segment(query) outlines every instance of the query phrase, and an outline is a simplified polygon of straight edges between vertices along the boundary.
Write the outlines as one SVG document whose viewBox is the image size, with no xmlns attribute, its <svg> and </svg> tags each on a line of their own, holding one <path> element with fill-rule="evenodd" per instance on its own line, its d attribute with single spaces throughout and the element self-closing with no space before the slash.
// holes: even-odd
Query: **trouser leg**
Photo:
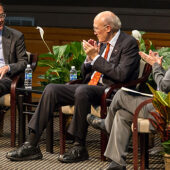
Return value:
<svg viewBox="0 0 170 170">
<path fill-rule="evenodd" d="M 13 80 L 6 78 L 4 78 L 0 80 L 0 97 L 8 93 L 10 93 L 10 89 L 12 81 Z M 3 132 L 4 117 L 4 115 L 6 111 L 6 109 L 7 107 L 2 105 L 1 107 L 0 105 L 0 136 L 2 136 Z"/>
<path fill-rule="evenodd" d="M 109 108 L 109 111 L 107 116 L 105 120 L 105 124 L 107 132 L 110 133 L 109 142 L 106 150 L 105 155 L 113 160 L 118 163 L 124 165 L 125 163 L 126 150 L 129 142 L 130 133 L 131 129 L 130 130 L 131 125 L 131 121 L 133 117 L 134 112 L 137 106 L 143 101 L 147 99 L 148 99 L 148 97 L 136 95 L 128 95 L 130 94 L 124 91 L 120 90 L 115 94 L 115 95 Z M 153 105 L 149 104 L 142 108 L 140 112 L 139 117 L 145 118 L 152 117 L 149 113 L 149 111 L 154 110 Z"/>
<path fill-rule="evenodd" d="M 68 129 L 68 132 L 74 136 L 78 137 L 83 140 L 85 140 L 87 132 L 88 124 L 86 120 L 86 118 L 87 114 L 91 112 L 91 105 L 99 105 L 100 103 L 101 97 L 104 91 L 105 87 L 101 86 L 96 86 L 82 85 L 77 88 L 75 94 L 75 112 L 73 116 L 73 118 L 70 125 Z"/>
<path fill-rule="evenodd" d="M 52 84 L 48 84 L 43 93 L 39 103 L 35 111 L 35 112 L 30 121 L 28 127 L 34 131 L 39 136 L 41 135 L 43 131 L 46 127 L 49 120 L 52 115 L 53 117 L 53 113 L 58 106 L 69 105 L 73 105 L 74 103 L 74 97 L 75 89 L 79 86 L 77 85 L 70 85 Z"/>
<path fill-rule="evenodd" d="M 130 113 L 124 110 L 121 110 L 117 111 L 114 118 L 112 127 L 108 142 L 104 155 L 109 158 L 113 160 L 119 164 L 125 166 L 126 164 L 126 160 L 127 150 L 129 142 L 130 137 L 132 132 L 131 131 L 131 125 L 133 117 L 134 116 Z"/>
<path fill-rule="evenodd" d="M 10 93 L 10 91 L 12 80 L 8 78 L 4 78 L 0 80 L 0 96 L 2 96 L 8 93 Z"/>
</svg>

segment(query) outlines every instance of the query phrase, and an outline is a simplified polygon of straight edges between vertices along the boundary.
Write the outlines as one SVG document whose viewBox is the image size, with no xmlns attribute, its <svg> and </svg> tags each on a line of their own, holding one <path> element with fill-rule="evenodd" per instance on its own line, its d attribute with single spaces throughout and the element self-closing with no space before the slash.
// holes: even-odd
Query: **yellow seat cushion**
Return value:
<svg viewBox="0 0 170 170">
<path fill-rule="evenodd" d="M 63 114 L 68 114 L 73 115 L 74 113 L 74 106 L 63 106 L 62 109 Z M 91 107 L 91 114 L 96 115 L 94 116 L 100 117 L 100 112 L 101 108 L 100 107 L 94 108 L 92 105 Z"/>
<path fill-rule="evenodd" d="M 9 107 L 10 105 L 10 94 L 7 94 L 0 97 L 0 105 L 7 106 Z"/>
<path fill-rule="evenodd" d="M 150 128 L 150 121 L 147 119 L 142 118 L 138 118 L 138 132 L 141 133 L 151 133 Z M 133 129 L 133 123 L 132 125 L 132 131 Z"/>
<path fill-rule="evenodd" d="M 150 123 L 148 119 L 140 118 L 138 118 L 138 132 L 143 133 L 151 133 L 150 128 Z M 63 114 L 73 115 L 74 113 L 74 106 L 63 106 L 62 109 Z M 94 108 L 92 105 L 91 107 L 91 114 L 96 115 L 94 116 L 100 117 L 100 113 L 101 109 L 100 107 Z M 133 123 L 132 125 L 132 130 L 133 128 Z"/>
</svg>

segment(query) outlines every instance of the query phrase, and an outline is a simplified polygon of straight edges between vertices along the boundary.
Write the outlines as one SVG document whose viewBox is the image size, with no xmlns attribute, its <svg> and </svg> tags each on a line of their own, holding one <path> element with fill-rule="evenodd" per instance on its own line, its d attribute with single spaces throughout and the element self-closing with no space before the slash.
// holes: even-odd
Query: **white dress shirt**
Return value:
<svg viewBox="0 0 170 170">
<path fill-rule="evenodd" d="M 0 67 L 3 67 L 5 64 L 4 55 L 3 54 L 2 41 L 2 31 L 0 31 Z"/>
</svg>

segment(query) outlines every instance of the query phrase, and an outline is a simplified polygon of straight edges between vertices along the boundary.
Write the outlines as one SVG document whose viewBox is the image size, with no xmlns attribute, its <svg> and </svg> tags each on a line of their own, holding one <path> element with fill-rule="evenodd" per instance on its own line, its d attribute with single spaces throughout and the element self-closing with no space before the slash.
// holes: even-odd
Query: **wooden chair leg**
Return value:
<svg viewBox="0 0 170 170">
<path fill-rule="evenodd" d="M 60 135 L 60 155 L 63 155 L 65 151 L 65 146 L 66 134 L 66 130 L 65 132 L 66 128 L 65 127 L 66 122 L 65 118 L 66 119 L 64 114 L 62 112 L 61 108 L 59 108 L 59 123 L 60 133 L 59 131 Z"/>
<path fill-rule="evenodd" d="M 3 136 L 3 132 L 4 118 L 5 112 L 1 111 L 0 112 L 0 136 Z"/>
<path fill-rule="evenodd" d="M 104 157 L 104 152 L 105 152 L 108 141 L 107 136 L 104 132 L 101 131 L 101 161 L 105 161 L 106 159 L 105 155 Z"/>
<path fill-rule="evenodd" d="M 149 169 L 149 133 L 145 134 L 145 142 L 146 140 L 145 147 L 145 169 Z"/>
<path fill-rule="evenodd" d="M 11 147 L 15 147 L 16 143 L 16 100 L 14 99 L 12 99 L 12 95 L 11 97 L 11 101 L 14 101 L 12 102 L 11 103 Z M 13 98 L 15 98 L 15 94 L 13 97 Z"/>
<path fill-rule="evenodd" d="M 52 116 L 49 121 L 46 129 L 46 151 L 52 153 L 53 153 L 53 116 Z"/>
<path fill-rule="evenodd" d="M 134 130 L 133 133 L 133 158 L 134 170 L 138 170 L 138 132 L 136 127 L 132 130 Z"/>
<path fill-rule="evenodd" d="M 19 126 L 18 130 L 19 130 L 18 134 L 19 132 L 18 137 L 18 143 L 20 147 L 25 141 L 25 121 L 26 123 L 25 119 L 25 115 L 23 113 L 24 108 L 23 107 L 24 96 L 23 95 L 19 95 L 18 98 L 18 118 Z"/>
<path fill-rule="evenodd" d="M 149 139 L 148 141 L 149 137 L 148 134 L 144 133 L 141 133 L 140 136 L 140 147 L 141 151 L 140 160 L 141 170 L 144 170 L 146 168 L 148 169 L 149 164 L 149 160 L 148 147 L 148 143 Z"/>
</svg>

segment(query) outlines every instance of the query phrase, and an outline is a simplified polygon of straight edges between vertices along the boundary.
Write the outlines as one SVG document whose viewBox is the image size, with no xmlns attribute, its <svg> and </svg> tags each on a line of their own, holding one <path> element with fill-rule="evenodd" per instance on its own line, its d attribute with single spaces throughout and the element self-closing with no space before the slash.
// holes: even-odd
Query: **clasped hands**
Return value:
<svg viewBox="0 0 170 170">
<path fill-rule="evenodd" d="M 9 71 L 9 67 L 10 66 L 6 65 L 2 67 L 0 67 L 0 79 L 2 79 L 5 74 Z"/>
<path fill-rule="evenodd" d="M 83 48 L 86 54 L 87 54 L 87 58 L 85 59 L 88 61 L 92 61 L 98 54 L 99 56 L 100 44 L 101 43 L 96 44 L 98 43 L 94 40 L 91 39 L 87 41 L 85 40 L 83 40 Z"/>
<path fill-rule="evenodd" d="M 149 52 L 149 55 L 147 55 L 147 54 L 143 52 L 139 52 L 139 54 L 145 61 L 151 65 L 155 64 L 153 63 L 159 63 L 157 64 L 162 65 L 162 62 L 163 56 L 159 57 L 159 54 L 157 52 L 153 52 L 151 49 Z"/>
</svg>

